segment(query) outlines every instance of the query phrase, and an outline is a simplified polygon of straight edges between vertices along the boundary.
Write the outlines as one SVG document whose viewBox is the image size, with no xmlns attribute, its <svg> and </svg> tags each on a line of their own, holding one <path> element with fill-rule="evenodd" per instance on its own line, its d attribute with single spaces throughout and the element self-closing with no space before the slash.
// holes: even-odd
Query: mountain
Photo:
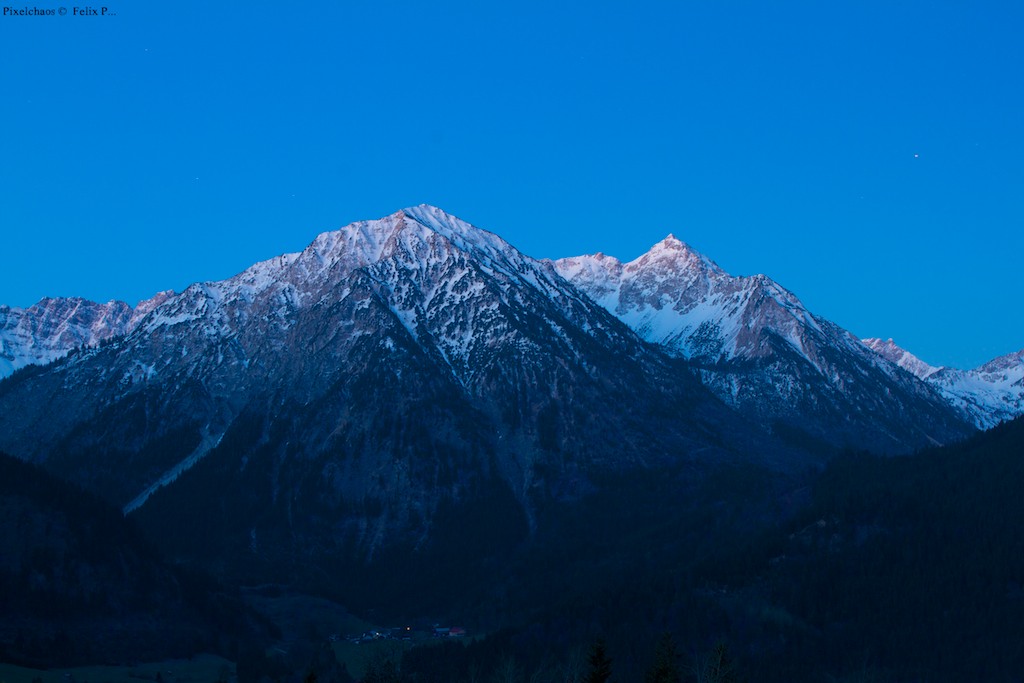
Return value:
<svg viewBox="0 0 1024 683">
<path fill-rule="evenodd" d="M 602 253 L 553 261 L 555 270 L 647 340 L 691 362 L 700 371 L 703 382 L 725 402 L 775 428 L 805 432 L 814 439 L 889 452 L 907 450 L 914 443 L 943 443 L 967 433 L 937 392 L 878 357 L 850 333 L 807 310 L 797 297 L 764 275 L 734 277 L 671 234 L 645 254 L 627 264 Z M 913 438 L 907 438 L 909 424 Z"/>
<path fill-rule="evenodd" d="M 886 341 L 875 338 L 864 340 L 865 345 L 884 358 L 896 364 L 932 386 L 969 422 L 981 429 L 988 429 L 1000 423 L 1024 414 L 1024 350 L 1002 356 L 971 370 L 931 366 L 895 344 L 891 338 Z"/>
<path fill-rule="evenodd" d="M 122 335 L 131 330 L 151 310 L 175 293 L 162 292 L 132 308 L 124 302 L 116 301 L 100 304 L 79 298 L 45 298 L 27 309 L 15 308 L 0 305 L 0 380 L 27 365 L 44 365 L 59 359 L 80 346 L 93 346 L 108 338 Z"/>
<path fill-rule="evenodd" d="M 550 502 L 576 499 L 595 489 L 595 473 L 671 465 L 699 471 L 709 463 L 752 461 L 785 467 L 808 457 L 773 440 L 706 390 L 685 362 L 662 354 L 557 274 L 551 264 L 530 259 L 496 236 L 431 207 L 421 206 L 319 235 L 305 250 L 259 263 L 227 281 L 197 283 L 146 312 L 126 333 L 42 367 L 23 369 L 0 384 L 0 447 L 67 477 L 132 513 L 176 556 L 255 577 L 323 574 L 323 559 L 373 558 L 398 546 L 414 550 L 471 519 L 484 543 L 512 545 L 531 531 L 539 511 Z"/>
<path fill-rule="evenodd" d="M 267 640 L 266 628 L 233 594 L 202 576 L 186 573 L 167 564 L 130 521 L 103 501 L 31 465 L 0 453 L 0 637 L 0 660 L 42 667 L 163 659 L 214 651 L 227 653 L 231 642 Z"/>
</svg>

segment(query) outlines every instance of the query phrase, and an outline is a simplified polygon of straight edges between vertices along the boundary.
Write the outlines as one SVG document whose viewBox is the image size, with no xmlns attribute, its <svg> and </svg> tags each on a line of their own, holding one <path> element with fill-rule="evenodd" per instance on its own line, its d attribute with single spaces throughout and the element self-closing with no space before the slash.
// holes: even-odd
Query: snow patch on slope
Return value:
<svg viewBox="0 0 1024 683">
<path fill-rule="evenodd" d="M 920 379 L 925 379 L 944 368 L 929 365 L 911 353 L 896 345 L 891 337 L 884 341 L 879 338 L 869 338 L 861 340 L 867 347 L 887 360 L 906 370 Z"/>
</svg>

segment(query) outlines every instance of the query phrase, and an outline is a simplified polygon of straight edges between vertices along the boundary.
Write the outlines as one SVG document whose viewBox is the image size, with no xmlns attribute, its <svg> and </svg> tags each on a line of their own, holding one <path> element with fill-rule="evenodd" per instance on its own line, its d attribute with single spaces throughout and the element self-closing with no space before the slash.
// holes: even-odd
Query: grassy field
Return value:
<svg viewBox="0 0 1024 683">
<path fill-rule="evenodd" d="M 43 671 L 6 664 L 0 664 L 0 683 L 141 683 L 159 680 L 165 683 L 213 683 L 230 681 L 234 674 L 235 668 L 233 662 L 214 655 L 200 655 L 188 660 L 171 660 L 127 666 L 94 666 L 53 669 Z"/>
</svg>

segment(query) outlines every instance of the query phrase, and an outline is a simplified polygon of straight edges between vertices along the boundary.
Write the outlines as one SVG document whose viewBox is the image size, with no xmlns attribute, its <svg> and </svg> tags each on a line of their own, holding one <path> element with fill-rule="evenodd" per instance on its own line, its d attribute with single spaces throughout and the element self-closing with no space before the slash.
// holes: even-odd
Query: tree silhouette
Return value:
<svg viewBox="0 0 1024 683">
<path fill-rule="evenodd" d="M 697 683 L 738 683 L 739 677 L 736 666 L 729 653 L 726 645 L 721 642 L 714 647 L 712 651 L 699 658 L 694 669 L 694 673 Z"/>
<path fill-rule="evenodd" d="M 611 677 L 611 661 L 607 655 L 606 651 L 606 647 L 603 639 L 598 639 L 593 645 L 588 659 L 589 669 L 584 679 L 584 683 L 607 683 Z"/>
<path fill-rule="evenodd" d="M 654 660 L 651 667 L 647 672 L 645 678 L 645 683 L 682 683 L 682 674 L 679 663 L 679 654 L 672 635 L 666 631 L 661 637 L 656 646 Z"/>
</svg>

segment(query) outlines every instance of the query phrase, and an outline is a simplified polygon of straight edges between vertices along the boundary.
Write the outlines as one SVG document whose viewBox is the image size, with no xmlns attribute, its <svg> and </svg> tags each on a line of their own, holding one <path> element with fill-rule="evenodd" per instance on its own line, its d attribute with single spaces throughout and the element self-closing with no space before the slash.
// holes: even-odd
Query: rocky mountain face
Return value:
<svg viewBox="0 0 1024 683">
<path fill-rule="evenodd" d="M 549 502 L 575 499 L 593 489 L 593 473 L 665 465 L 699 470 L 702 464 L 742 459 L 782 466 L 800 457 L 712 396 L 683 362 L 659 352 L 559 275 L 551 264 L 529 259 L 499 238 L 425 205 L 320 235 L 304 251 L 267 260 L 226 281 L 195 284 L 153 307 L 125 332 L 43 367 L 23 369 L 0 384 L 0 448 L 59 472 L 133 513 L 179 556 L 211 558 L 239 572 L 269 567 L 313 566 L 319 557 L 371 557 L 398 543 L 417 548 L 476 501 L 487 500 L 495 537 L 512 543 L 535 523 L 536 511 Z"/>
<path fill-rule="evenodd" d="M 963 432 L 939 393 L 901 372 L 840 327 L 809 312 L 797 297 L 764 275 L 737 278 L 671 235 L 636 260 L 626 263 L 602 254 L 563 259 L 552 263 L 558 272 L 650 342 L 690 361 L 698 369 L 705 384 L 726 403 L 782 432 L 795 428 L 825 442 L 889 452 L 907 450 L 911 441 L 942 443 Z M 915 435 L 908 441 L 908 427 Z"/>
<path fill-rule="evenodd" d="M 962 418 L 980 429 L 988 429 L 1000 423 L 1024 414 L 1024 350 L 1002 356 L 971 370 L 931 366 L 895 344 L 892 339 L 884 340 L 874 338 L 863 340 L 865 345 L 887 360 L 897 365 L 933 387 L 961 414 Z"/>
<path fill-rule="evenodd" d="M 151 310 L 175 294 L 169 291 L 162 292 L 132 308 L 124 302 L 116 301 L 100 304 L 78 298 L 46 298 L 26 309 L 0 305 L 0 379 L 27 365 L 43 365 L 63 357 L 76 348 L 95 345 L 108 338 L 126 334 Z"/>
</svg>

